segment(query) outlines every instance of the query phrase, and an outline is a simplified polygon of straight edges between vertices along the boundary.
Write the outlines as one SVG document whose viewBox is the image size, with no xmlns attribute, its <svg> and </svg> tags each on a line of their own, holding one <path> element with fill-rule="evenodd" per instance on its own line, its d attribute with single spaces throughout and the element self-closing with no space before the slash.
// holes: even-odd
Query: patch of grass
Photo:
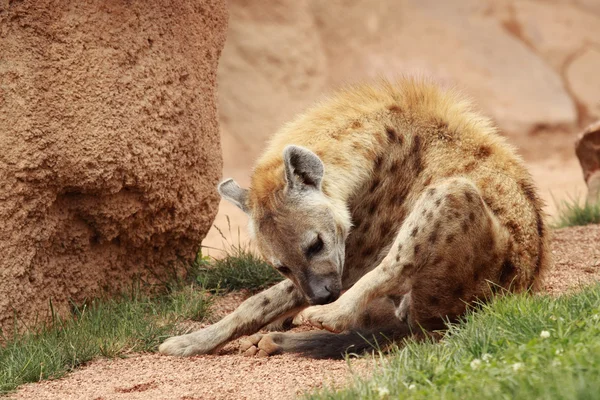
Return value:
<svg viewBox="0 0 600 400">
<path fill-rule="evenodd" d="M 555 225 L 556 228 L 594 224 L 600 224 L 600 201 L 594 203 L 584 202 L 583 205 L 575 198 L 571 198 L 568 200 L 563 200 L 559 206 L 558 204 L 558 216 Z"/>
<path fill-rule="evenodd" d="M 284 279 L 280 274 L 260 257 L 241 244 L 240 233 L 238 228 L 237 245 L 233 244 L 233 237 L 229 217 L 227 216 L 229 239 L 225 236 L 222 230 L 215 226 L 223 239 L 224 257 L 220 258 L 210 258 L 198 253 L 191 272 L 195 277 L 195 281 L 207 290 L 212 292 L 231 291 L 246 289 L 253 291 L 262 290 Z"/>
<path fill-rule="evenodd" d="M 52 323 L 24 333 L 17 335 L 0 348 L 0 394 L 14 390 L 20 384 L 59 377 L 78 366 L 99 356 L 112 357 L 122 356 L 129 353 L 153 350 L 167 337 L 177 333 L 176 322 L 183 319 L 201 320 L 207 315 L 209 304 L 209 298 L 206 293 L 195 285 L 175 286 L 161 295 L 152 296 L 145 294 L 136 287 L 130 294 L 111 299 L 98 299 L 92 300 L 81 306 L 73 306 L 73 313 L 65 319 L 54 315 Z"/>
<path fill-rule="evenodd" d="M 206 257 L 198 256 L 194 265 L 194 274 L 199 285 L 210 291 L 230 291 L 243 289 L 256 290 L 263 289 L 277 282 L 281 281 L 284 278 L 273 268 L 259 257 L 244 247 L 231 245 L 229 248 L 225 257 L 221 259 L 210 259 Z"/>
<path fill-rule="evenodd" d="M 339 391 L 324 390 L 306 397 L 313 399 L 384 399 L 388 398 L 421 399 L 596 399 L 600 390 L 600 284 L 577 293 L 559 297 L 518 295 L 500 298 L 476 312 L 468 314 L 463 323 L 451 326 L 450 331 L 440 343 L 419 343 L 409 340 L 406 345 L 394 351 L 390 357 L 381 358 L 373 376 L 368 379 L 357 378 L 350 387 Z"/>
</svg>

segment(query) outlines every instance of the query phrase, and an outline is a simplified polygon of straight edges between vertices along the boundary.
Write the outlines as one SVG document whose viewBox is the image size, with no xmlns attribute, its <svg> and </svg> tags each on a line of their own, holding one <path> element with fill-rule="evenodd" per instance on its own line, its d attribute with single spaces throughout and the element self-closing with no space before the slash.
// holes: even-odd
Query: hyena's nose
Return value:
<svg viewBox="0 0 600 400">
<path fill-rule="evenodd" d="M 340 291 L 329 286 L 325 285 L 318 288 L 313 289 L 313 295 L 310 299 L 310 303 L 314 305 L 321 305 L 330 303 L 334 301 L 339 297 Z"/>
</svg>

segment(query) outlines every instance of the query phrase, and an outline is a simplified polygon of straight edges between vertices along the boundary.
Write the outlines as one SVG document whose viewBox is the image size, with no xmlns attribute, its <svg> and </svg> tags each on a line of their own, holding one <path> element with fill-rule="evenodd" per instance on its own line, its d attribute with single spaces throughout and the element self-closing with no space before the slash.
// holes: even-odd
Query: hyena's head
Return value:
<svg viewBox="0 0 600 400">
<path fill-rule="evenodd" d="M 341 290 L 341 281 L 345 252 L 345 242 L 348 232 L 347 211 L 334 206 L 330 198 L 323 193 L 322 188 L 324 165 L 317 155 L 307 149 L 297 146 L 287 146 L 283 152 L 284 176 L 284 185 L 267 196 L 266 204 L 249 200 L 250 194 L 247 189 L 243 189 L 232 179 L 225 180 L 219 185 L 218 190 L 222 197 L 232 202 L 250 216 L 249 230 L 263 256 L 268 261 L 282 274 L 294 282 L 311 304 L 326 304 L 337 299 Z"/>
</svg>

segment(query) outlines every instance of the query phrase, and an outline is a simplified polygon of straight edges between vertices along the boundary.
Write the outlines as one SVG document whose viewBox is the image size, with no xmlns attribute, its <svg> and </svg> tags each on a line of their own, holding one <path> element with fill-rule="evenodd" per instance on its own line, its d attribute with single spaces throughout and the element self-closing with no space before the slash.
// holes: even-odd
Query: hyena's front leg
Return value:
<svg viewBox="0 0 600 400">
<path fill-rule="evenodd" d="M 184 335 L 172 337 L 160 345 L 159 351 L 164 354 L 182 356 L 188 356 L 213 352 L 226 343 L 240 336 L 253 334 L 266 325 L 278 318 L 299 310 L 305 305 L 305 299 L 291 281 L 286 280 L 246 300 L 231 314 L 214 324 L 198 331 Z"/>
<path fill-rule="evenodd" d="M 387 296 L 401 299 L 397 316 L 403 319 L 408 318 L 411 325 L 435 329 L 442 329 L 445 316 L 452 318 L 461 314 L 469 303 L 478 299 L 483 299 L 490 294 L 490 282 L 497 283 L 502 273 L 501 269 L 507 253 L 509 237 L 508 231 L 498 223 L 497 219 L 485 204 L 476 186 L 466 178 L 453 178 L 427 189 L 419 199 L 403 224 L 389 253 L 378 267 L 366 274 L 334 303 L 307 308 L 296 317 L 296 322 L 308 321 L 315 326 L 336 332 L 344 330 L 355 323 L 354 319 L 374 298 Z"/>
</svg>

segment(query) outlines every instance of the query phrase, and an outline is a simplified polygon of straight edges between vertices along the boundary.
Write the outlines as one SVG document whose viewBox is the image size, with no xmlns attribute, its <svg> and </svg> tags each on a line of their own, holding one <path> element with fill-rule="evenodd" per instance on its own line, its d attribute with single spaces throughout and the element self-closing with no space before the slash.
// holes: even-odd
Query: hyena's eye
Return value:
<svg viewBox="0 0 600 400">
<path fill-rule="evenodd" d="M 309 259 L 314 256 L 321 252 L 324 246 L 323 240 L 321 239 L 320 235 L 318 235 L 316 240 L 306 249 L 305 254 L 308 259 Z"/>
<path fill-rule="evenodd" d="M 281 273 L 282 274 L 286 275 L 290 273 L 291 272 L 289 268 L 283 265 L 276 265 L 275 267 L 277 271 Z"/>
</svg>

